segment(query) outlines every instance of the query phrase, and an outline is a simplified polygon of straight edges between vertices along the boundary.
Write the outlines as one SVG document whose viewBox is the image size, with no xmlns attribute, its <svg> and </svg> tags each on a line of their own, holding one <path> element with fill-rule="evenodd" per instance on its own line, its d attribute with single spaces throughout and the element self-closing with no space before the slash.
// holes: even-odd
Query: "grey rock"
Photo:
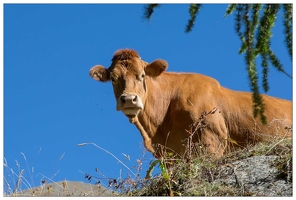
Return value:
<svg viewBox="0 0 296 200">
<path fill-rule="evenodd" d="M 32 188 L 13 194 L 13 196 L 31 196 L 29 197 L 35 196 L 39 196 L 45 197 L 43 196 L 62 197 L 69 196 L 73 197 L 84 196 L 118 196 L 115 192 L 100 185 L 96 185 L 88 183 L 71 181 L 63 181 L 59 182 L 54 182 L 46 184 L 43 185 L 38 187 Z"/>
<path fill-rule="evenodd" d="M 256 156 L 248 158 L 238 161 L 236 161 L 230 164 L 227 164 L 218 168 L 215 174 L 214 182 L 229 186 L 230 187 L 237 187 L 241 188 L 241 194 L 245 195 L 247 194 L 251 196 L 292 196 L 292 179 L 289 175 L 291 176 L 292 171 L 288 172 L 287 176 L 281 176 L 281 171 L 277 168 L 275 164 L 279 156 Z"/>
</svg>

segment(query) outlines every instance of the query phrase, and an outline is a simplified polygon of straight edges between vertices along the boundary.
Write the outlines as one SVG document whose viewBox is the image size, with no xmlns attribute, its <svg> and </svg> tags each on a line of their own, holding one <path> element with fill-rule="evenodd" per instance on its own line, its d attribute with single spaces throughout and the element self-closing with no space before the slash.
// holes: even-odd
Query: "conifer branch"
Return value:
<svg viewBox="0 0 296 200">
<path fill-rule="evenodd" d="M 237 4 L 231 4 L 227 7 L 225 15 L 222 17 L 227 17 L 229 15 L 233 13 L 237 6 Z"/>
<path fill-rule="evenodd" d="M 253 4 L 252 7 L 252 27 L 251 25 L 252 29 L 251 27 L 253 33 L 255 33 L 255 31 L 259 23 L 260 10 L 261 10 L 262 5 L 260 4 Z"/>
<path fill-rule="evenodd" d="M 244 14 L 243 21 L 246 28 L 244 35 L 246 40 L 247 46 L 247 48 L 245 58 L 247 66 L 247 69 L 249 77 L 252 94 L 253 104 L 253 113 L 254 117 L 257 117 L 259 113 L 261 120 L 263 124 L 267 123 L 266 117 L 264 114 L 265 106 L 264 106 L 262 98 L 259 91 L 258 80 L 255 58 L 256 58 L 256 54 L 254 46 L 254 33 L 255 29 L 253 27 L 254 22 L 250 19 L 250 11 L 252 10 L 252 6 L 248 4 L 244 5 Z"/>
<path fill-rule="evenodd" d="M 247 48 L 247 43 L 246 43 L 244 35 L 242 31 L 243 23 L 243 6 L 244 5 L 240 4 L 236 6 L 237 13 L 235 17 L 235 30 L 239 38 L 241 39 L 242 43 L 240 50 L 239 48 L 239 53 L 241 54 L 245 52 Z"/>
<path fill-rule="evenodd" d="M 285 43 L 288 50 L 289 55 L 292 61 L 292 11 L 293 7 L 292 4 L 285 4 L 283 5 L 284 13 L 284 25 Z"/>
<path fill-rule="evenodd" d="M 149 20 L 151 17 L 153 13 L 155 8 L 159 7 L 159 4 L 149 4 L 145 6 L 144 11 L 144 18 Z"/>
<path fill-rule="evenodd" d="M 268 51 L 268 55 L 271 62 L 275 68 L 279 71 L 283 73 L 292 79 L 292 76 L 290 75 L 284 70 L 282 65 L 279 60 L 276 56 L 273 51 L 269 49 Z"/>
<path fill-rule="evenodd" d="M 194 25 L 196 17 L 196 16 L 200 10 L 201 6 L 201 4 L 190 4 L 189 8 L 190 18 L 188 21 L 185 32 L 188 33 L 191 31 L 192 31 L 192 29 Z"/>
<path fill-rule="evenodd" d="M 263 77 L 262 83 L 264 91 L 264 92 L 268 92 L 269 88 L 268 81 L 268 71 L 269 71 L 268 69 L 269 67 L 267 54 L 263 54 L 261 55 L 262 59 L 262 63 L 261 65 L 263 69 L 262 71 Z"/>
</svg>

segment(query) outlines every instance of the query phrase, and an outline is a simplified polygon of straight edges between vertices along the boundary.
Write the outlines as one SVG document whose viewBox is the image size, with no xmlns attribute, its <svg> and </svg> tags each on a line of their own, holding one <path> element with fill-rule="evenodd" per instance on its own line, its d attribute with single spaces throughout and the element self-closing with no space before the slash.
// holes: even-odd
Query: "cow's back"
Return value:
<svg viewBox="0 0 296 200">
<path fill-rule="evenodd" d="M 291 137 L 292 135 L 291 129 L 292 125 L 292 102 L 287 100 L 277 98 L 262 94 L 263 102 L 265 109 L 264 114 L 267 120 L 267 124 L 265 126 L 261 121 L 259 114 L 255 119 L 253 113 L 253 107 L 252 94 L 248 92 L 242 92 L 234 91 L 224 88 L 223 97 L 221 102 L 227 102 L 223 108 L 224 118 L 231 138 L 236 141 L 239 145 L 244 146 L 250 144 L 254 144 L 259 141 L 274 139 L 274 137 L 283 136 Z"/>
</svg>

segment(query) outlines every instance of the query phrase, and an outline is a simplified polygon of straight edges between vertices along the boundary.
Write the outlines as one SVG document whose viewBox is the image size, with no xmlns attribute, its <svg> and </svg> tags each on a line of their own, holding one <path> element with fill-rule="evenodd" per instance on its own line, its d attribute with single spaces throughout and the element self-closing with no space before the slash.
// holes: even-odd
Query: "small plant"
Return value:
<svg viewBox="0 0 296 200">
<path fill-rule="evenodd" d="M 15 161 L 17 167 L 17 171 L 14 170 L 4 157 L 4 174 L 3 178 L 4 186 L 4 196 L 20 196 L 24 190 L 29 190 L 32 195 L 33 196 L 34 196 L 36 191 L 34 190 L 36 182 L 40 182 L 40 187 L 43 188 L 47 183 L 54 182 L 53 179 L 59 172 L 59 169 L 52 177 L 48 177 L 40 173 L 37 174 L 36 177 L 41 176 L 41 177 L 40 181 L 34 179 L 34 167 L 30 167 L 30 166 L 26 157 L 24 153 L 20 152 L 23 157 L 24 160 L 27 168 L 23 168 L 20 163 L 16 160 Z M 63 153 L 59 160 L 63 158 L 64 154 L 65 153 Z M 37 157 L 40 153 L 41 151 L 41 147 L 37 155 Z M 48 191 L 51 191 L 51 188 L 49 186 Z M 41 193 L 38 195 L 42 195 Z"/>
<path fill-rule="evenodd" d="M 34 185 L 31 172 L 28 164 L 27 161 L 25 154 L 21 152 L 25 162 L 26 162 L 27 170 L 30 176 L 31 182 L 30 182 L 24 177 L 25 169 L 23 169 L 17 160 L 15 160 L 18 171 L 16 172 L 10 167 L 7 161 L 4 156 L 4 178 L 3 176 L 4 182 L 4 195 L 7 196 L 16 196 L 17 194 L 23 187 L 30 188 Z"/>
</svg>

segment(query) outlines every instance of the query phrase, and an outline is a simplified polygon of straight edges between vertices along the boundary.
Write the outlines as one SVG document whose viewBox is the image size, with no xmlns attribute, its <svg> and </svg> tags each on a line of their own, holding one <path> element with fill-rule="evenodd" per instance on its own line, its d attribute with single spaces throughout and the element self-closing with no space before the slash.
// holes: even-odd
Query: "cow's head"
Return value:
<svg viewBox="0 0 296 200">
<path fill-rule="evenodd" d="M 137 52 L 133 50 L 126 49 L 124 50 L 119 50 L 115 53 L 113 57 L 111 66 L 107 69 L 105 67 L 98 65 L 91 68 L 90 72 L 90 76 L 96 80 L 103 82 L 112 81 L 113 88 L 117 103 L 116 108 L 117 110 L 121 110 L 125 115 L 131 119 L 138 115 L 140 111 L 144 109 L 145 103 L 147 96 L 147 79 L 159 76 L 161 73 L 167 69 L 167 62 L 163 60 L 157 60 L 149 64 L 141 59 Z"/>
</svg>

